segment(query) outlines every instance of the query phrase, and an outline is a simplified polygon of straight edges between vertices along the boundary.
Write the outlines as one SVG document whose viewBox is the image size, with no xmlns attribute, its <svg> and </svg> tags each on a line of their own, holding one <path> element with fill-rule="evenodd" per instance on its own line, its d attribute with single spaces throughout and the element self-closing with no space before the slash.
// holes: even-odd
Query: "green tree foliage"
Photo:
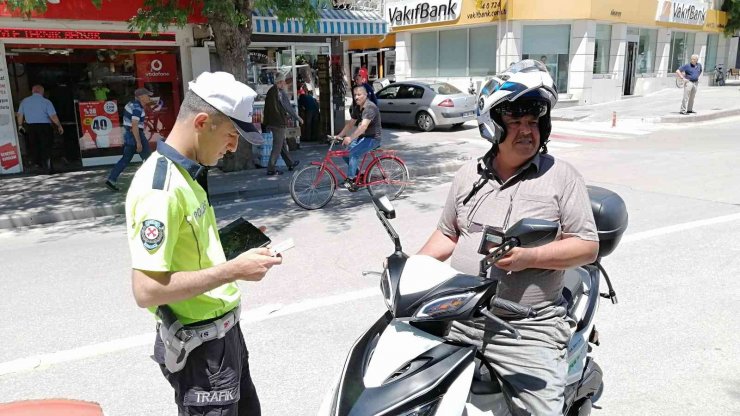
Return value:
<svg viewBox="0 0 740 416">
<path fill-rule="evenodd" d="M 171 26 L 184 27 L 189 16 L 197 9 L 211 27 L 217 51 L 225 71 L 230 72 L 239 80 L 246 81 L 246 72 L 247 48 L 251 41 L 252 28 L 251 13 L 253 8 L 262 12 L 272 11 L 282 23 L 288 19 L 300 19 L 308 31 L 317 26 L 320 8 L 330 7 L 330 0 L 144 0 L 143 5 L 129 21 L 129 29 L 143 34 L 148 32 L 157 34 Z M 5 4 L 10 11 L 17 11 L 28 19 L 33 13 L 43 15 L 47 10 L 47 0 L 0 0 L 0 4 Z M 63 0 L 67 1 L 90 1 L 98 8 L 105 7 L 103 0 Z"/>
<path fill-rule="evenodd" d="M 727 24 L 725 28 L 725 33 L 728 37 L 734 35 L 737 30 L 740 29 L 740 0 L 725 0 L 721 8 L 721 10 L 727 13 L 728 20 Z"/>
</svg>

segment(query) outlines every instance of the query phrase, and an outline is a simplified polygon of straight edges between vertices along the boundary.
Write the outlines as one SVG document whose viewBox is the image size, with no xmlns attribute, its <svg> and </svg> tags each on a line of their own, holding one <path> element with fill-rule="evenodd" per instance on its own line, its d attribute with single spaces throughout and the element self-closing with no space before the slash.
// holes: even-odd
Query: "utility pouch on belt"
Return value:
<svg viewBox="0 0 740 416">
<path fill-rule="evenodd" d="M 166 305 L 160 305 L 156 311 L 156 315 L 160 318 L 161 322 L 159 326 L 159 334 L 164 344 L 165 350 L 165 366 L 172 374 L 179 371 L 185 366 L 189 353 L 203 343 L 202 339 L 195 330 L 185 328 L 177 319 L 170 307 Z"/>
</svg>

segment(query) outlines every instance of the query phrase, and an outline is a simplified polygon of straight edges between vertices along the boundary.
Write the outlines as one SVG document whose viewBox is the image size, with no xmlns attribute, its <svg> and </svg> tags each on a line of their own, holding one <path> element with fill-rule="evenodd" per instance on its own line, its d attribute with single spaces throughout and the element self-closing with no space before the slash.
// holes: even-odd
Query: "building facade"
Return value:
<svg viewBox="0 0 740 416">
<path fill-rule="evenodd" d="M 556 83 L 564 104 L 590 104 L 616 100 L 626 95 L 643 94 L 674 86 L 675 70 L 694 54 L 698 54 L 705 70 L 701 83 L 707 84 L 716 64 L 723 64 L 726 69 L 735 66 L 739 38 L 723 36 L 726 16 L 720 9 L 722 1 L 673 0 L 387 0 L 383 12 L 395 39 L 392 70 L 396 79 L 429 79 L 448 82 L 465 91 L 471 83 L 478 89 L 483 81 L 521 59 L 533 58 L 544 62 Z"/>
<path fill-rule="evenodd" d="M 99 10 L 89 1 L 62 1 L 48 4 L 47 13 L 24 19 L 0 6 L 0 174 L 31 172 L 30 163 L 34 145 L 18 134 L 15 115 L 22 100 L 30 95 L 33 85 L 43 85 L 46 97 L 53 103 L 64 128 L 63 137 L 56 137 L 52 157 L 61 160 L 70 168 L 114 164 L 123 152 L 122 109 L 133 98 L 135 89 L 144 87 L 152 91 L 157 105 L 148 110 L 145 135 L 154 150 L 159 139 L 166 137 L 174 123 L 187 83 L 205 71 L 221 69 L 210 32 L 202 17 L 193 15 L 185 27 L 168 29 L 157 36 L 143 35 L 129 31 L 127 22 L 143 4 L 143 0 L 128 2 L 105 2 Z M 342 78 L 342 46 L 339 35 L 354 37 L 387 34 L 388 25 L 377 12 L 329 9 L 320 11 L 318 26 L 310 28 L 295 20 L 281 22 L 270 13 L 252 12 L 253 34 L 249 48 L 248 83 L 259 94 L 255 122 L 259 122 L 259 107 L 278 72 L 294 80 L 292 96 L 294 104 L 300 92 L 311 92 L 319 101 L 322 124 L 328 132 L 334 123 L 343 123 L 344 99 L 332 100 L 335 95 L 344 96 L 344 89 L 334 91 Z"/>
</svg>

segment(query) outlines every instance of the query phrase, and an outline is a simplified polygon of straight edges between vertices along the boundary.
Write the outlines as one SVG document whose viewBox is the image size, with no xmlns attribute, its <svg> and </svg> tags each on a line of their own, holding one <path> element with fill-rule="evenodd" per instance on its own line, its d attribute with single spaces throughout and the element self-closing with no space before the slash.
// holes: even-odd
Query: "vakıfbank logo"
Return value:
<svg viewBox="0 0 740 416">
<path fill-rule="evenodd" d="M 708 6 L 703 2 L 692 0 L 660 0 L 658 3 L 658 8 L 656 12 L 656 21 L 695 25 L 702 25 L 706 22 Z"/>
<path fill-rule="evenodd" d="M 461 0 L 440 0 L 414 1 L 402 0 L 400 1 L 388 1 L 385 8 L 386 18 L 392 27 L 407 26 L 438 22 L 451 21 L 459 18 L 461 9 Z"/>
</svg>

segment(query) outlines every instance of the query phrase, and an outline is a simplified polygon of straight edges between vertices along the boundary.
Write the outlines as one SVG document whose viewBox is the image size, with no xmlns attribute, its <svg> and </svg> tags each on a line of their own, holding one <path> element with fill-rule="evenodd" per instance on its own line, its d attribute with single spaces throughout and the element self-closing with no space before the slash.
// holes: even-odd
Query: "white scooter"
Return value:
<svg viewBox="0 0 740 416">
<path fill-rule="evenodd" d="M 395 244 L 395 252 L 387 258 L 379 283 L 388 311 L 368 330 L 352 346 L 341 374 L 322 404 L 319 416 L 360 416 L 383 415 L 403 416 L 506 415 L 510 414 L 499 384 L 490 365 L 475 347 L 445 340 L 451 321 L 483 317 L 499 325 L 503 333 L 519 338 L 518 330 L 489 311 L 490 304 L 524 317 L 537 315 L 531 308 L 495 297 L 497 281 L 486 278 L 489 266 L 515 247 L 534 247 L 553 241 L 559 228 L 558 223 L 525 218 L 507 229 L 498 248 L 481 261 L 480 276 L 466 275 L 428 256 L 415 255 L 410 257 L 403 253 L 399 237 L 388 221 L 396 216 L 388 198 L 380 196 L 373 200 L 379 218 Z M 599 338 L 593 322 L 601 296 L 618 303 L 607 274 L 598 260 L 593 264 L 566 271 L 563 295 L 568 302 L 568 313 L 577 323 L 568 348 L 568 372 L 563 413 L 569 415 L 587 415 L 603 390 L 602 371 L 589 354 Z M 627 212 L 623 201 L 617 194 L 602 188 L 588 187 L 600 240 L 599 259 L 615 249 L 627 225 Z M 608 285 L 608 293 L 598 292 L 602 273 Z M 489 241 L 496 236 L 483 236 Z"/>
</svg>

